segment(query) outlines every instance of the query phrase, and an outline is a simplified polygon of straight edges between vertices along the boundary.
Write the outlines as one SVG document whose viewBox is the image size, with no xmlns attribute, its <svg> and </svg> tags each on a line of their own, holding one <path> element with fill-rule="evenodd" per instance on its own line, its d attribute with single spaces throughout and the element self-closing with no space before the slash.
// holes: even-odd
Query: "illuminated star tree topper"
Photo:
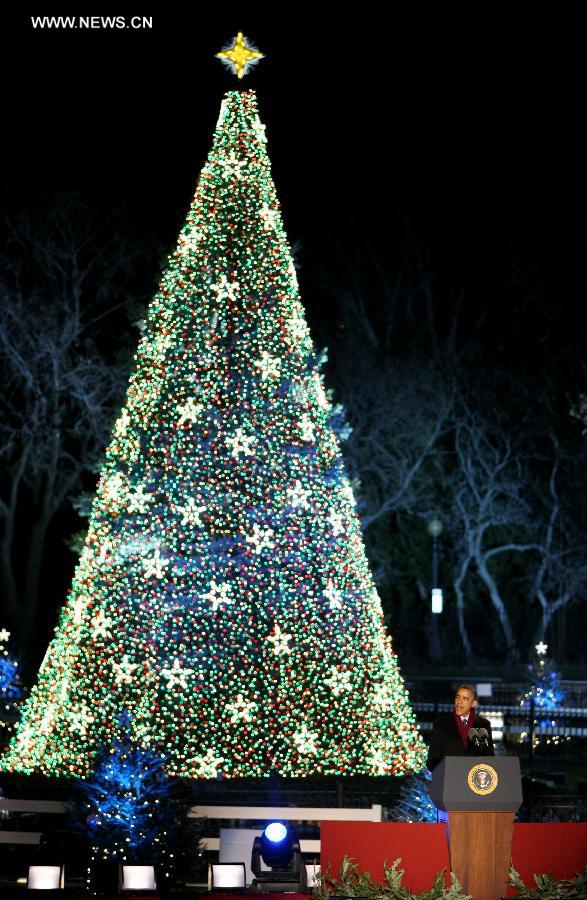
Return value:
<svg viewBox="0 0 587 900">
<path fill-rule="evenodd" d="M 251 70 L 264 56 L 243 34 L 242 32 L 238 32 L 232 43 L 224 47 L 222 51 L 215 55 L 240 79 L 251 71 Z"/>
</svg>

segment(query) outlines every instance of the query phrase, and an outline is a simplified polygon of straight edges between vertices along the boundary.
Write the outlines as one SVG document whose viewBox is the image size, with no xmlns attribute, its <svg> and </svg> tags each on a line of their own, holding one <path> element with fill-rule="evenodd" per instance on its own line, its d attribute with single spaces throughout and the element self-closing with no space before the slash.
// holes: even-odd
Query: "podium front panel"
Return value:
<svg viewBox="0 0 587 900">
<path fill-rule="evenodd" d="M 478 757 L 447 757 L 433 770 L 430 796 L 438 808 L 447 811 L 516 811 L 522 803 L 521 776 L 518 757 L 513 757 L 476 756 Z"/>
</svg>

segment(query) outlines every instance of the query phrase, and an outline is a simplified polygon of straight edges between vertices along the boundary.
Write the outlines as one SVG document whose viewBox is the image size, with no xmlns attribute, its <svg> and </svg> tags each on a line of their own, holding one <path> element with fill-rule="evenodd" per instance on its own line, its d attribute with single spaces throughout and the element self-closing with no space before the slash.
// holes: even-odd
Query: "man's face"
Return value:
<svg viewBox="0 0 587 900">
<path fill-rule="evenodd" d="M 459 689 L 456 694 L 455 699 L 455 710 L 458 716 L 468 716 L 471 709 L 472 708 L 476 707 L 477 703 L 471 691 L 464 689 Z"/>
</svg>

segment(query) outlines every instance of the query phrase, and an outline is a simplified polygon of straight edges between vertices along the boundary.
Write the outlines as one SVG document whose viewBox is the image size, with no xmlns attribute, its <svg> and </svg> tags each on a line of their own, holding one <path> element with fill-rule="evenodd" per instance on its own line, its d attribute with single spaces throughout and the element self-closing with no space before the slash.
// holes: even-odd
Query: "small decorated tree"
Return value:
<svg viewBox="0 0 587 900">
<path fill-rule="evenodd" d="M 520 700 L 520 706 L 530 712 L 530 717 L 527 728 L 520 734 L 520 742 L 530 743 L 533 750 L 540 742 L 540 735 L 536 733 L 536 729 L 553 729 L 556 725 L 555 715 L 564 697 L 564 692 L 561 687 L 561 674 L 554 667 L 554 663 L 547 656 L 548 645 L 541 641 L 535 647 L 534 657 L 528 668 L 530 677 L 529 684 Z M 553 735 L 548 739 L 548 743 L 559 744 L 562 738 L 558 735 Z"/>
<path fill-rule="evenodd" d="M 11 634 L 3 627 L 0 631 L 0 716 L 1 736 L 3 744 L 6 735 L 10 733 L 18 708 L 23 697 L 23 688 L 20 675 L 19 661 L 7 646 Z"/>
<path fill-rule="evenodd" d="M 199 848 L 199 827 L 186 818 L 192 799 L 178 780 L 169 779 L 165 771 L 165 759 L 147 747 L 138 745 L 131 738 L 130 720 L 123 715 L 120 719 L 120 734 L 111 747 L 103 747 L 98 755 L 95 770 L 90 780 L 78 780 L 76 787 L 77 797 L 71 807 L 71 822 L 87 836 L 90 847 L 89 883 L 96 889 L 96 874 L 103 863 L 157 864 L 161 880 L 171 881 L 183 855 L 189 855 L 195 862 L 201 855 Z"/>
</svg>

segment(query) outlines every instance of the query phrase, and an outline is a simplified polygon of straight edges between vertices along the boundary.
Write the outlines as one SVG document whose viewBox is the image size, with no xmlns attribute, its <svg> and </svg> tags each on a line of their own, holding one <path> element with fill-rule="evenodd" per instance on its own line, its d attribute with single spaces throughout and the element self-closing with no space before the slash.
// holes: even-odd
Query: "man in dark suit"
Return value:
<svg viewBox="0 0 587 900">
<path fill-rule="evenodd" d="M 480 729 L 486 729 L 488 736 L 488 746 L 483 748 L 483 755 L 494 755 L 494 749 L 490 721 L 477 713 L 477 691 L 475 687 L 469 684 L 463 684 L 458 686 L 456 693 L 453 712 L 441 717 L 434 722 L 428 751 L 427 767 L 431 770 L 440 763 L 445 756 L 475 756 L 475 747 L 468 734 L 471 728 Z"/>
</svg>

